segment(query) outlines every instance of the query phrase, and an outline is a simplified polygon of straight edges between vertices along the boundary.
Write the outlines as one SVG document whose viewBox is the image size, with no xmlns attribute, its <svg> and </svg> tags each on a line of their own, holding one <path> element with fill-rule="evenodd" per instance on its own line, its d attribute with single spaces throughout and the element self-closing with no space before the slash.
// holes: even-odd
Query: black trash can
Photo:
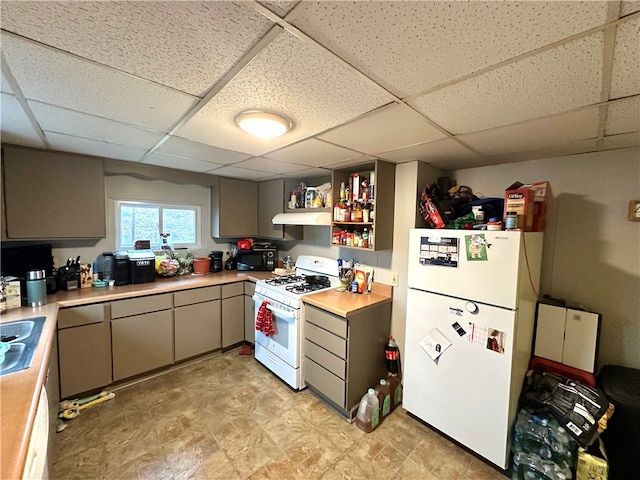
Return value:
<svg viewBox="0 0 640 480">
<path fill-rule="evenodd" d="M 621 366 L 605 365 L 601 370 L 598 376 L 598 384 L 615 408 L 613 416 L 609 419 L 606 430 L 602 433 L 602 437 L 609 463 L 609 480 L 626 480 L 637 477 L 639 469 L 638 446 L 640 445 L 640 370 Z"/>
</svg>

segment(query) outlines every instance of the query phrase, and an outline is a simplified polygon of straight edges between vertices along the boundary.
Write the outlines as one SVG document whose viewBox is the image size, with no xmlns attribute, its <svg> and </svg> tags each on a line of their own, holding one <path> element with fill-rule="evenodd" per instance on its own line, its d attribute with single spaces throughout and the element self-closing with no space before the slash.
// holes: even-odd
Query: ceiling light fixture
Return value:
<svg viewBox="0 0 640 480">
<path fill-rule="evenodd" d="M 241 129 L 254 136 L 262 138 L 271 138 L 279 136 L 285 133 L 292 128 L 292 123 L 284 117 L 272 113 L 259 111 L 247 111 L 239 114 L 235 119 L 236 122 Z"/>
</svg>

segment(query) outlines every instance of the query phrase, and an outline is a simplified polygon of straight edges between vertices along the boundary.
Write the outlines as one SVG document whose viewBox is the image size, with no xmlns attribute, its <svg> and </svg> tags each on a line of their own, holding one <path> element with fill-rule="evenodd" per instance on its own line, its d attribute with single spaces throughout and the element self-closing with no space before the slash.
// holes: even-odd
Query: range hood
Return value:
<svg viewBox="0 0 640 480">
<path fill-rule="evenodd" d="M 295 225 L 317 225 L 326 226 L 331 225 L 331 216 L 330 212 L 323 211 L 317 212 L 313 212 L 305 211 L 307 212 L 281 213 L 275 215 L 272 220 L 272 224 Z"/>
</svg>

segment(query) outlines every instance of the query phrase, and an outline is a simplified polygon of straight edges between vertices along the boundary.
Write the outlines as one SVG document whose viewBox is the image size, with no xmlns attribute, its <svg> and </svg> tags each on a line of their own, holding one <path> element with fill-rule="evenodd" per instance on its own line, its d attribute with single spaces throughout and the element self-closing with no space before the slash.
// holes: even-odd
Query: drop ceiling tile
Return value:
<svg viewBox="0 0 640 480">
<path fill-rule="evenodd" d="M 411 104 L 445 129 L 457 135 L 554 114 L 599 102 L 601 89 L 603 33 L 596 33 L 504 66 L 433 92 L 416 98 Z"/>
<path fill-rule="evenodd" d="M 14 95 L 2 93 L 0 97 L 1 101 L 0 116 L 0 136 L 2 143 L 8 143 L 26 146 L 45 148 L 44 143 L 29 120 L 22 107 Z"/>
<path fill-rule="evenodd" d="M 38 122 L 44 130 L 80 137 L 99 142 L 108 143 L 144 149 L 148 149 L 155 145 L 165 134 L 153 131 L 78 112 L 33 101 L 29 101 L 29 104 Z"/>
<path fill-rule="evenodd" d="M 316 167 L 323 166 L 333 163 L 340 160 L 350 159 L 361 155 L 361 153 L 322 141 L 315 138 L 310 138 L 267 154 L 263 156 L 281 161 Z"/>
<path fill-rule="evenodd" d="M 338 127 L 318 136 L 318 138 L 368 154 L 390 150 L 410 145 L 428 142 L 445 138 L 446 135 L 434 127 L 421 115 L 411 108 L 403 104 L 394 103 L 376 110 L 346 124 Z"/>
<path fill-rule="evenodd" d="M 443 140 L 417 145 L 407 147 L 378 154 L 380 158 L 397 163 L 403 163 L 418 160 L 431 164 L 436 164 L 433 162 L 450 162 L 453 164 L 456 162 L 473 160 L 478 156 L 452 139 Z"/>
<path fill-rule="evenodd" d="M 183 2 L 143 1 L 139 2 L 2 2 L 2 28 L 7 30 L 137 76 L 195 95 L 201 96 L 231 68 L 273 25 L 268 19 L 252 9 L 248 2 L 227 2 L 195 1 Z"/>
<path fill-rule="evenodd" d="M 133 76 L 95 64 L 61 52 L 55 51 L 9 35 L 2 35 L 2 49 L 13 74 L 21 87 L 26 98 L 159 131 L 167 131 L 197 102 L 196 98 Z"/>
<path fill-rule="evenodd" d="M 640 132 L 630 132 L 622 134 L 610 136 L 606 136 L 603 141 L 602 150 L 616 149 L 623 148 L 640 146 Z"/>
<path fill-rule="evenodd" d="M 143 159 L 142 163 L 188 171 L 201 172 L 207 172 L 220 167 L 224 165 L 190 158 L 160 153 L 156 151 Z"/>
<path fill-rule="evenodd" d="M 402 98 L 453 80 L 602 24 L 606 18 L 607 2 L 453 2 L 388 2 L 304 2 L 305 7 L 292 23 L 364 73 Z"/>
<path fill-rule="evenodd" d="M 191 141 L 177 136 L 173 136 L 157 149 L 157 153 L 163 153 L 185 157 L 189 157 L 198 160 L 206 162 L 214 162 L 222 165 L 226 165 L 235 163 L 250 157 L 249 155 L 227 150 L 196 142 Z"/>
<path fill-rule="evenodd" d="M 616 35 L 616 41 L 614 53 L 610 99 L 622 98 L 632 95 L 640 94 L 640 18 L 618 24 Z"/>
<path fill-rule="evenodd" d="M 625 16 L 635 12 L 640 11 L 640 1 L 636 0 L 632 0 L 634 1 L 625 1 L 621 2 L 621 4 L 620 17 Z"/>
<path fill-rule="evenodd" d="M 587 139 L 576 142 L 553 146 L 505 153 L 491 156 L 491 164 L 496 165 L 506 163 L 512 163 L 533 160 L 568 156 L 569 155 L 584 153 L 597 151 L 597 139 Z"/>
<path fill-rule="evenodd" d="M 608 107 L 608 111 L 605 131 L 605 135 L 612 135 L 630 132 L 636 132 L 640 130 L 640 96 L 632 98 L 610 103 Z"/>
<path fill-rule="evenodd" d="M 599 107 L 594 107 L 578 111 L 519 123 L 459 136 L 457 138 L 484 155 L 489 155 L 548 146 L 590 138 L 598 137 Z"/>
<path fill-rule="evenodd" d="M 343 168 L 347 168 L 356 167 L 362 164 L 369 163 L 375 161 L 377 158 L 373 156 L 365 155 L 361 155 L 356 157 L 348 159 L 330 163 L 323 166 L 323 168 L 334 169 Z"/>
<path fill-rule="evenodd" d="M 224 166 L 220 168 L 207 172 L 216 175 L 228 177 L 232 177 L 247 180 L 252 180 L 256 181 L 270 178 L 274 175 L 270 172 L 266 171 L 261 171 L 245 169 L 234 166 Z"/>
<path fill-rule="evenodd" d="M 53 150 L 77 153 L 101 157 L 135 162 L 141 159 L 146 152 L 146 149 L 141 149 L 96 141 L 88 139 L 66 135 L 54 132 L 45 131 L 45 135 Z"/>
<path fill-rule="evenodd" d="M 299 2 L 299 0 L 290 0 L 268 1 L 259 1 L 258 2 L 273 12 L 276 13 L 282 17 L 286 16 Z"/>
<path fill-rule="evenodd" d="M 335 62 L 323 51 L 284 32 L 278 36 L 193 117 L 186 124 L 178 133 L 182 137 L 195 141 L 257 156 L 326 130 L 392 101 L 391 96 L 374 87 L 352 71 Z M 272 139 L 258 139 L 247 134 L 238 128 L 234 121 L 235 117 L 244 110 L 267 110 L 284 115 L 293 121 L 294 128 L 280 137 Z"/>
<path fill-rule="evenodd" d="M 309 166 L 293 163 L 283 162 L 263 157 L 254 157 L 233 165 L 236 166 L 252 170 L 267 171 L 280 174 L 281 173 L 290 172 L 307 168 Z"/>
<path fill-rule="evenodd" d="M 4 71 L 3 70 L 1 77 L 0 87 L 0 91 L 6 93 L 14 93 L 7 79 L 6 79 Z"/>
<path fill-rule="evenodd" d="M 320 168 L 305 168 L 307 169 L 298 170 L 283 174 L 283 176 L 291 178 L 305 179 L 309 179 L 331 175 L 331 170 Z"/>
</svg>

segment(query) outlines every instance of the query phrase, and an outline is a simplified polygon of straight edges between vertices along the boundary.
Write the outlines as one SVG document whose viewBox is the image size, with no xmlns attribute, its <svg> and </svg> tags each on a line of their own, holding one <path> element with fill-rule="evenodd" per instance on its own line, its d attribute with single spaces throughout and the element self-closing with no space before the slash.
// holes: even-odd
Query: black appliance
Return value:
<svg viewBox="0 0 640 480">
<path fill-rule="evenodd" d="M 135 250 L 128 252 L 129 270 L 129 284 L 135 284 L 146 283 L 155 281 L 155 255 L 153 251 L 149 250 Z"/>
<path fill-rule="evenodd" d="M 274 246 L 270 246 L 259 250 L 240 250 L 237 254 L 237 269 L 240 270 L 267 271 L 272 271 L 276 268 L 277 252 L 277 248 Z"/>
<path fill-rule="evenodd" d="M 118 251 L 114 253 L 112 277 L 115 286 L 121 286 L 129 284 L 129 257 L 127 251 Z"/>
<path fill-rule="evenodd" d="M 237 257 L 230 257 L 226 260 L 224 268 L 227 270 L 233 270 L 237 269 Z"/>
<path fill-rule="evenodd" d="M 25 281 L 28 271 L 37 270 L 45 270 L 47 282 L 47 293 L 54 293 L 56 290 L 56 285 L 54 268 L 51 244 L 36 244 L 38 245 L 2 246 L 1 253 L 1 274 L 4 276 L 13 276 L 18 278 L 21 282 L 21 294 L 26 301 L 26 294 Z"/>
<path fill-rule="evenodd" d="M 211 260 L 210 267 L 210 272 L 212 273 L 219 272 L 223 270 L 223 264 L 222 260 L 223 256 L 223 251 L 211 251 L 208 256 Z"/>
</svg>

